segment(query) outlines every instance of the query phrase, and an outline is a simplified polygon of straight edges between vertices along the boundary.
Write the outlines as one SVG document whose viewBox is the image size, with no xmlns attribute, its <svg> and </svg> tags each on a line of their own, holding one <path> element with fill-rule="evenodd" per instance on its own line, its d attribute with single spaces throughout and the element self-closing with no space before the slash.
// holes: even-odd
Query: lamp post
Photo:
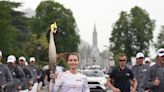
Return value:
<svg viewBox="0 0 164 92">
<path fill-rule="evenodd" d="M 37 50 L 41 50 L 42 49 L 42 45 L 43 44 L 39 43 L 37 45 Z"/>
<path fill-rule="evenodd" d="M 104 52 L 105 64 L 105 65 L 102 66 L 109 68 L 107 67 L 109 67 L 108 63 L 109 65 L 108 61 L 109 63 L 108 59 L 109 55 L 109 46 L 105 45 L 102 46 L 106 48 Z"/>
<path fill-rule="evenodd" d="M 109 51 L 110 46 L 106 45 L 103 45 L 103 47 L 107 48 L 108 53 Z"/>
<path fill-rule="evenodd" d="M 113 54 L 114 53 L 110 52 L 109 48 L 110 50 L 110 47 L 106 45 L 102 46 L 107 48 L 107 52 L 105 53 L 105 57 L 106 61 L 105 59 L 106 63 L 106 66 L 105 66 L 107 70 L 108 73 L 110 69 L 115 66 L 114 57 L 113 59 Z"/>
<path fill-rule="evenodd" d="M 36 57 L 38 61 L 40 58 L 41 52 L 40 52 L 42 48 L 42 44 L 39 42 L 37 45 L 37 57 Z"/>
<path fill-rule="evenodd" d="M 93 50 L 91 54 L 92 59 L 93 61 L 92 60 L 92 65 L 95 65 L 96 61 L 96 54 L 95 56 L 96 52 Z"/>
</svg>

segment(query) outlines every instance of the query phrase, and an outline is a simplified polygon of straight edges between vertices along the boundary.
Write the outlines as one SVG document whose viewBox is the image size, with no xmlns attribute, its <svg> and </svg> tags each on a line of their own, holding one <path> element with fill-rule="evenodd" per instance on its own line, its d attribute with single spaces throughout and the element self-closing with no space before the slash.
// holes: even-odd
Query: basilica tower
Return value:
<svg viewBox="0 0 164 92">
<path fill-rule="evenodd" d="M 93 43 L 92 44 L 94 48 L 97 48 L 97 36 L 96 25 L 94 25 L 93 38 Z"/>
<path fill-rule="evenodd" d="M 99 64 L 99 52 L 97 44 L 98 44 L 97 38 L 97 34 L 96 25 L 94 25 L 93 35 L 93 39 L 92 43 L 93 41 L 92 46 L 92 51 L 91 55 L 92 59 L 93 60 L 92 65 L 95 64 Z"/>
</svg>

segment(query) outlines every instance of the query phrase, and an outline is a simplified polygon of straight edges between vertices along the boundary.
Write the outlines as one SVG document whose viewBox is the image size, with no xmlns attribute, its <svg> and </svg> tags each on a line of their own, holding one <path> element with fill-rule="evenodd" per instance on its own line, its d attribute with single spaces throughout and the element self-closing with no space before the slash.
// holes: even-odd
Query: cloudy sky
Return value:
<svg viewBox="0 0 164 92">
<path fill-rule="evenodd" d="M 79 30 L 80 30 L 79 33 L 82 39 L 92 45 L 92 34 L 94 27 L 94 23 L 96 26 L 96 27 L 98 35 L 98 46 L 100 50 L 101 51 L 108 48 L 104 47 L 104 45 L 110 45 L 109 40 L 109 39 L 111 32 L 113 23 L 114 23 L 118 20 L 119 16 L 119 13 L 122 11 L 127 11 L 129 12 L 131 8 L 135 7 L 133 6 L 138 6 L 146 10 L 149 14 L 151 19 L 155 19 L 156 21 L 156 27 L 154 33 L 154 41 L 156 41 L 156 39 L 155 39 L 157 36 L 161 25 L 164 25 L 164 12 L 163 14 L 164 6 L 164 1 L 162 0 L 54 0 L 57 2 L 64 5 L 67 8 L 71 9 L 71 11 L 72 11 L 78 26 Z M 37 6 L 41 1 L 42 0 L 11 0 L 14 1 L 18 1 L 23 3 L 23 5 L 22 9 L 28 8 L 29 7 L 35 10 Z"/>
</svg>

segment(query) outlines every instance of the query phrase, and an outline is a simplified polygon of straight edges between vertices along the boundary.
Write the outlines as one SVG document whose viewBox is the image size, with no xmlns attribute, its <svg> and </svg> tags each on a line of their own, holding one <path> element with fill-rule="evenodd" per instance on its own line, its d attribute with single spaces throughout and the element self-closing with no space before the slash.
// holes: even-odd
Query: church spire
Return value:
<svg viewBox="0 0 164 92">
<path fill-rule="evenodd" d="M 97 49 L 97 35 L 96 24 L 94 24 L 94 28 L 93 35 L 93 47 L 96 47 Z"/>
</svg>

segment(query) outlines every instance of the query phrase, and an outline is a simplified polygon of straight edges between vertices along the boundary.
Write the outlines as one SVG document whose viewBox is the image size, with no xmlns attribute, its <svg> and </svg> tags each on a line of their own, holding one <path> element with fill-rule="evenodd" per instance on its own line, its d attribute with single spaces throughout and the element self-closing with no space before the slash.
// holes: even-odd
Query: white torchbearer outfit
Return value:
<svg viewBox="0 0 164 92">
<path fill-rule="evenodd" d="M 51 91 L 49 92 L 58 92 L 59 89 L 60 91 L 61 92 L 90 92 L 88 85 L 87 79 L 85 75 L 81 74 L 82 73 L 73 74 L 69 71 L 65 71 L 67 72 L 60 73 L 56 79 L 55 82 L 55 84 L 51 84 L 50 87 L 51 87 Z"/>
</svg>

